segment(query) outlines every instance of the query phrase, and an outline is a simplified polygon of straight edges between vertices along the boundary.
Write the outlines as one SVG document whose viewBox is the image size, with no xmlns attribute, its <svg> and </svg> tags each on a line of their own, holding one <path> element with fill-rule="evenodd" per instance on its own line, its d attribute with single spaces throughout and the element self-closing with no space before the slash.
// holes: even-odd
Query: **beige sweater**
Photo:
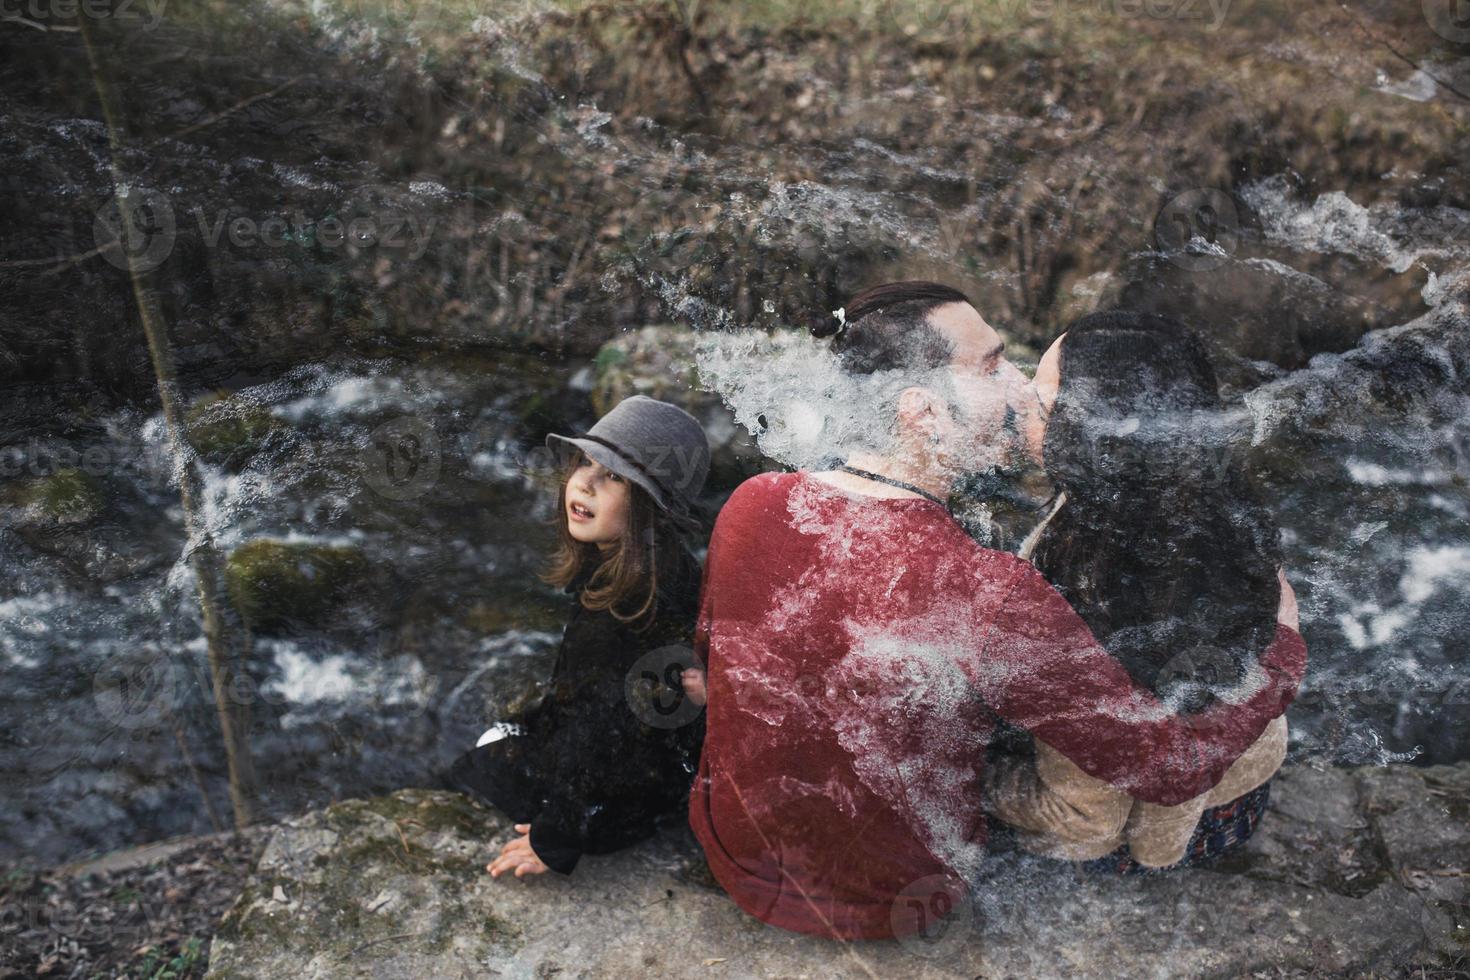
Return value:
<svg viewBox="0 0 1470 980">
<path fill-rule="evenodd" d="M 1107 855 L 1127 843 L 1133 858 L 1147 867 L 1165 867 L 1181 860 L 1203 810 L 1228 802 L 1264 784 L 1279 768 L 1286 753 L 1287 727 L 1285 716 L 1276 718 L 1211 791 L 1172 808 L 1139 801 L 1105 782 L 1090 776 L 1056 750 L 1038 740 L 1035 760 L 1006 759 L 986 769 L 986 790 L 992 814 L 1017 829 L 1020 845 L 1035 853 L 1062 859 L 1087 860 Z"/>
</svg>

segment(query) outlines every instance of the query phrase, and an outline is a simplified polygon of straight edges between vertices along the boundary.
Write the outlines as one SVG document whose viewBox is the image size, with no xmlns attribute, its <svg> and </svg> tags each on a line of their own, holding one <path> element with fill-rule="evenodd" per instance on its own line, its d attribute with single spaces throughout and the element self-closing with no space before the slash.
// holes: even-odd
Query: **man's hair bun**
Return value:
<svg viewBox="0 0 1470 980">
<path fill-rule="evenodd" d="M 809 329 L 813 336 L 819 339 L 823 339 L 840 335 L 847 328 L 847 321 L 844 309 L 837 309 L 828 317 L 820 317 L 809 323 Z"/>
</svg>

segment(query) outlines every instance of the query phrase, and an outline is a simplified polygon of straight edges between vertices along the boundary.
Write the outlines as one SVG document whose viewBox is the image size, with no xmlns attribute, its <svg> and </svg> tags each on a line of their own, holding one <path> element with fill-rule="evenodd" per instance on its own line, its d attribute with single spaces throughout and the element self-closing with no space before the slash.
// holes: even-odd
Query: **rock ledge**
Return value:
<svg viewBox="0 0 1470 980">
<path fill-rule="evenodd" d="M 584 860 L 574 877 L 493 881 L 482 867 L 511 830 L 500 814 L 449 791 L 406 789 L 385 797 L 343 802 L 288 821 L 275 831 L 239 899 L 220 924 L 211 955 L 210 978 L 257 977 L 722 977 L 943 977 L 1085 975 L 1120 977 L 1332 974 L 1419 966 L 1463 969 L 1470 961 L 1470 763 L 1430 768 L 1285 769 L 1273 783 L 1272 806 L 1252 844 L 1222 867 L 1134 879 L 1100 879 L 1017 855 L 997 855 L 992 880 L 977 894 L 975 911 L 928 940 L 842 944 L 784 933 L 743 914 L 712 882 L 693 837 L 679 827 L 627 852 Z"/>
</svg>

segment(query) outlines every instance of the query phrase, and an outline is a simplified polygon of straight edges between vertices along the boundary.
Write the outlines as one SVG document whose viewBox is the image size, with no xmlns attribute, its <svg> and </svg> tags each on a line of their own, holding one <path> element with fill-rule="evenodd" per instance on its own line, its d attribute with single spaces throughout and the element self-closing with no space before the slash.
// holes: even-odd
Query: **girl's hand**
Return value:
<svg viewBox="0 0 1470 980">
<path fill-rule="evenodd" d="M 503 846 L 500 856 L 486 867 L 494 879 L 502 873 L 512 870 L 518 879 L 530 874 L 544 874 L 548 869 L 535 853 L 531 846 L 529 838 L 531 824 L 516 824 L 513 829 L 524 836 L 515 838 Z"/>
<path fill-rule="evenodd" d="M 705 671 L 697 667 L 685 668 L 681 675 L 681 681 L 686 696 L 696 705 L 703 706 L 707 704 L 706 678 Z"/>
</svg>

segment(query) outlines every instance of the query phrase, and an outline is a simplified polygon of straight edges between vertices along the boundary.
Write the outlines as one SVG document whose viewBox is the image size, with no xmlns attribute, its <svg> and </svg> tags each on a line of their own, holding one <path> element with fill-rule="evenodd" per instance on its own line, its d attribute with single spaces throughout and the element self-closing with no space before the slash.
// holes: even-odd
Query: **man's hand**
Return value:
<svg viewBox="0 0 1470 980">
<path fill-rule="evenodd" d="M 681 681 L 685 694 L 693 703 L 702 707 L 707 704 L 706 678 L 705 671 L 697 667 L 685 668 L 681 675 Z"/>
<path fill-rule="evenodd" d="M 503 846 L 500 856 L 486 867 L 494 879 L 502 873 L 512 870 L 517 879 L 529 874 L 544 874 L 548 869 L 532 849 L 529 838 L 531 824 L 516 824 L 513 829 L 522 836 L 513 839 Z"/>
</svg>

